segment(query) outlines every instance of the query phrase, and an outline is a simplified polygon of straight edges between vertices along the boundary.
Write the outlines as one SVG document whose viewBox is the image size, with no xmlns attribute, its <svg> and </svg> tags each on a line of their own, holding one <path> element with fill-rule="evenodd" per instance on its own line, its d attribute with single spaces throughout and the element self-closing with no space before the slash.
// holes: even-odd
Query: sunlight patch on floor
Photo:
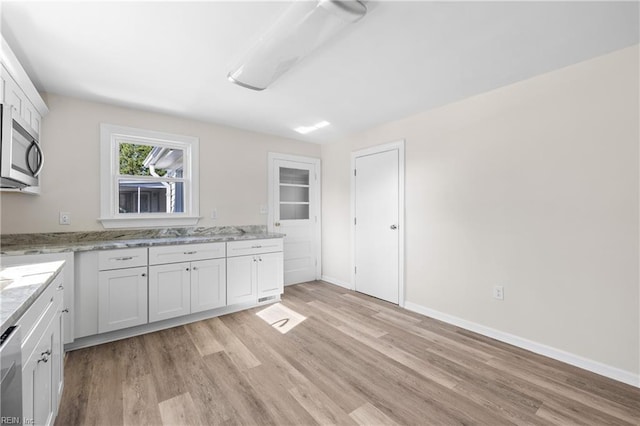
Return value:
<svg viewBox="0 0 640 426">
<path fill-rule="evenodd" d="M 256 313 L 259 317 L 283 334 L 287 333 L 289 331 L 306 319 L 306 317 L 294 311 L 279 303 L 276 303 Z"/>
</svg>

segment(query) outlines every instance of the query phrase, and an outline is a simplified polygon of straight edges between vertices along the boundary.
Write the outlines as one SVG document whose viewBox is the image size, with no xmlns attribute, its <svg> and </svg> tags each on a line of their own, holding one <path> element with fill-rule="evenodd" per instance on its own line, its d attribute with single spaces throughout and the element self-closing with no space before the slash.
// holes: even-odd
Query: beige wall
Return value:
<svg viewBox="0 0 640 426">
<path fill-rule="evenodd" d="M 639 266 L 639 164 L 638 47 L 636 46 L 375 128 L 322 147 L 323 175 L 323 274 L 337 281 L 350 282 L 350 153 L 356 149 L 402 139 L 406 139 L 406 298 L 409 302 L 583 357 L 637 375 L 640 369 Z M 492 286 L 504 285 L 505 301 L 492 299 Z"/>
<path fill-rule="evenodd" d="M 11 193 L 1 193 L 1 230 L 2 234 L 15 233 L 103 230 L 96 219 L 100 216 L 99 193 L 100 188 L 99 175 L 99 124 L 103 122 L 158 131 L 200 137 L 200 214 L 204 217 L 197 226 L 266 224 L 267 216 L 259 214 L 259 206 L 267 203 L 267 151 L 316 157 L 320 157 L 320 146 L 222 126 L 164 115 L 90 102 L 49 94 L 45 99 L 51 111 L 43 121 L 43 147 L 46 151 L 46 161 L 42 176 L 42 195 L 36 196 Z M 59 211 L 71 212 L 72 224 L 66 227 L 58 224 Z M 209 219 L 213 207 L 218 209 L 218 220 Z"/>
</svg>

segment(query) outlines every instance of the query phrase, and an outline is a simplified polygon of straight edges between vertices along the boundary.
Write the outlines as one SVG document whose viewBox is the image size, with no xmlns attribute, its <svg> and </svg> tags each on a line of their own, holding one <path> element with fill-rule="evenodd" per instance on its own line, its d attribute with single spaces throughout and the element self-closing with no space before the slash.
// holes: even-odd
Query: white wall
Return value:
<svg viewBox="0 0 640 426">
<path fill-rule="evenodd" d="M 103 122 L 164 132 L 200 137 L 200 214 L 204 217 L 197 226 L 266 224 L 267 216 L 259 214 L 259 206 L 267 203 L 267 152 L 271 151 L 316 157 L 320 157 L 320 149 L 318 145 L 240 130 L 233 128 L 153 113 L 47 94 L 44 98 L 51 112 L 43 119 L 42 134 L 46 158 L 42 176 L 42 195 L 36 196 L 4 192 L 0 197 L 1 209 L 1 230 L 3 234 L 18 233 L 104 230 L 97 219 L 100 215 L 99 194 L 100 145 L 99 124 Z M 71 212 L 72 224 L 66 227 L 58 224 L 59 211 Z M 209 219 L 213 207 L 218 209 L 218 220 Z"/>
<path fill-rule="evenodd" d="M 352 150 L 402 139 L 406 140 L 406 300 L 411 303 L 536 342 L 637 376 L 640 371 L 639 264 L 639 163 L 638 46 L 629 48 L 398 121 L 323 146 L 323 275 L 339 282 L 350 282 L 349 156 Z M 492 299 L 492 286 L 504 285 L 505 301 Z"/>
</svg>

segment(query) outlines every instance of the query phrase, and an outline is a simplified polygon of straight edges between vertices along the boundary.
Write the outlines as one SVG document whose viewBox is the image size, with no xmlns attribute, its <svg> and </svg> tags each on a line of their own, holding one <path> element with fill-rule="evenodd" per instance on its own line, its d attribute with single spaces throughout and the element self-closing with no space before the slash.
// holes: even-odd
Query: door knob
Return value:
<svg viewBox="0 0 640 426">
<path fill-rule="evenodd" d="M 390 226 L 391 231 L 392 230 L 396 230 L 397 228 L 398 227 L 394 224 Z"/>
<path fill-rule="evenodd" d="M 277 227 L 281 226 L 280 225 L 280 222 L 276 222 L 275 225 Z"/>
</svg>

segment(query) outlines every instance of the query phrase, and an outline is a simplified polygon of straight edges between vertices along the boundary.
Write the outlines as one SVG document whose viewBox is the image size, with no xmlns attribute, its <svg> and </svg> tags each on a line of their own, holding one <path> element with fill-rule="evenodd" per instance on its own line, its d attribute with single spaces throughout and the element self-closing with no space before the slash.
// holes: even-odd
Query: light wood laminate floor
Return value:
<svg viewBox="0 0 640 426">
<path fill-rule="evenodd" d="M 319 281 L 287 287 L 281 303 L 308 318 L 284 335 L 255 315 L 263 307 L 68 353 L 65 370 L 65 389 L 56 425 L 140 425 L 241 424 L 246 425 L 385 424 L 440 425 L 463 424 L 501 425 L 506 424 L 592 424 L 640 425 L 640 389 L 632 387 L 399 308 L 373 298 Z"/>
</svg>

